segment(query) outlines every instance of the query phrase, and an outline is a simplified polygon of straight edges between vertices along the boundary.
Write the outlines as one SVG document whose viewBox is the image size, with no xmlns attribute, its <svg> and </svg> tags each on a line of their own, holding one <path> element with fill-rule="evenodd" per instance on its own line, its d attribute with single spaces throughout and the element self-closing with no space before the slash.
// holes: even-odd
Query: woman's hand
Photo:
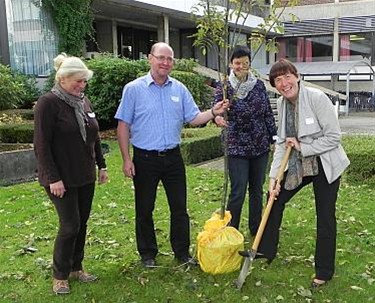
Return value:
<svg viewBox="0 0 375 303">
<path fill-rule="evenodd" d="M 301 151 L 301 147 L 299 141 L 294 137 L 287 137 L 286 140 L 286 147 L 290 146 L 296 150 L 299 151 Z"/>
<path fill-rule="evenodd" d="M 273 194 L 276 198 L 279 195 L 281 188 L 280 184 L 277 184 L 276 179 L 272 178 L 270 178 L 269 189 L 269 194 L 271 195 Z"/>
<path fill-rule="evenodd" d="M 101 169 L 99 169 L 98 174 L 98 184 L 103 184 L 107 182 L 108 180 L 108 174 L 106 168 L 105 170 Z"/>
<path fill-rule="evenodd" d="M 49 187 L 51 194 L 59 198 L 61 198 L 63 197 L 66 190 L 62 180 L 55 182 L 50 184 Z"/>
<path fill-rule="evenodd" d="M 222 127 L 226 127 L 228 126 L 227 121 L 223 118 L 225 117 L 220 116 L 216 116 L 214 120 L 217 126 Z"/>
</svg>

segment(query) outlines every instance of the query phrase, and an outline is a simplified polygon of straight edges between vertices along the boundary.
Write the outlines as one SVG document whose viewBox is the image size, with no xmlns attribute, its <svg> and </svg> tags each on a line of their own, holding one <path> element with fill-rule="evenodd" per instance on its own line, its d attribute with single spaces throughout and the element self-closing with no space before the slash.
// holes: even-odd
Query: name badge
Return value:
<svg viewBox="0 0 375 303">
<path fill-rule="evenodd" d="M 306 118 L 306 119 L 305 122 L 306 120 L 306 125 L 314 124 L 314 120 L 311 116 L 311 118 Z"/>
<path fill-rule="evenodd" d="M 88 112 L 87 115 L 91 118 L 95 118 L 95 113 L 93 112 Z"/>
<path fill-rule="evenodd" d="M 179 96 L 171 96 L 171 100 L 174 102 L 179 102 Z"/>
</svg>

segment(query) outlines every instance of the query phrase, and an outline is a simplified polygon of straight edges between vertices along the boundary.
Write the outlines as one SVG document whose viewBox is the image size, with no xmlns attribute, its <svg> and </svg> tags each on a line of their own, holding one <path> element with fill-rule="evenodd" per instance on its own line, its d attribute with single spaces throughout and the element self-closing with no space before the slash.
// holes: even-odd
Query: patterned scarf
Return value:
<svg viewBox="0 0 375 303">
<path fill-rule="evenodd" d="M 318 174 L 318 165 L 316 156 L 303 157 L 300 151 L 292 149 L 288 164 L 288 170 L 287 175 L 285 179 L 285 183 L 284 187 L 288 190 L 292 190 L 298 187 L 302 182 L 303 177 L 308 176 L 314 176 Z M 298 111 L 295 110 L 298 104 L 294 105 L 290 102 L 286 100 L 286 137 L 293 137 L 297 138 L 298 130 Z"/>
<path fill-rule="evenodd" d="M 248 94 L 254 87 L 257 81 L 257 78 L 253 76 L 251 72 L 249 70 L 248 75 L 248 76 L 246 81 L 242 81 L 237 78 L 234 73 L 231 69 L 229 77 L 229 81 L 234 90 L 235 98 L 242 99 L 244 99 Z"/>
<path fill-rule="evenodd" d="M 85 125 L 87 121 L 87 119 L 84 110 L 84 94 L 82 93 L 80 97 L 75 96 L 68 93 L 67 93 L 57 82 L 51 90 L 52 93 L 62 100 L 68 105 L 73 108 L 75 113 L 76 119 L 78 123 L 81 135 L 84 142 L 86 143 L 86 135 L 87 137 Z"/>
</svg>

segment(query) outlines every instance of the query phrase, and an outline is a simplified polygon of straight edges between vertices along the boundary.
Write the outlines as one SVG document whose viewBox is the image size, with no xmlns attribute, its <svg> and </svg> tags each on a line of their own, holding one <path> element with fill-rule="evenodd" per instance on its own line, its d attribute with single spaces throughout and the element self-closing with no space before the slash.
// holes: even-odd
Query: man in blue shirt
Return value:
<svg viewBox="0 0 375 303">
<path fill-rule="evenodd" d="M 123 171 L 126 176 L 133 179 L 135 191 L 136 230 L 137 248 L 145 267 L 155 267 L 155 260 L 158 250 L 154 229 L 153 214 L 158 183 L 162 182 L 166 192 L 170 210 L 170 242 L 176 258 L 183 263 L 198 264 L 189 254 L 190 238 L 189 216 L 187 212 L 187 201 L 185 168 L 179 147 L 182 127 L 185 122 L 194 126 L 204 124 L 221 114 L 227 109 L 228 103 L 223 101 L 219 102 L 211 109 L 204 112 L 200 111 L 195 103 L 191 94 L 183 84 L 175 79 L 169 77 L 174 61 L 174 51 L 168 44 L 160 42 L 153 45 L 148 57 L 151 68 L 148 74 L 129 83 L 124 88 L 122 98 L 115 116 L 118 121 L 117 136 L 123 160 Z M 133 147 L 133 159 L 131 159 L 129 151 L 129 142 Z"/>
</svg>

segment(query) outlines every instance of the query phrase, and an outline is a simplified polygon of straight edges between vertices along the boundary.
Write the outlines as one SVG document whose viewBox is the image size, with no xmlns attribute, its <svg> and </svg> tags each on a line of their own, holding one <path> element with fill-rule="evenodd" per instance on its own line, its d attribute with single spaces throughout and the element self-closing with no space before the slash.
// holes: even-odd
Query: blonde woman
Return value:
<svg viewBox="0 0 375 303">
<path fill-rule="evenodd" d="M 55 241 L 53 255 L 53 291 L 57 294 L 66 294 L 70 292 L 68 278 L 76 279 L 82 282 L 91 282 L 96 280 L 96 276 L 83 271 L 82 263 L 84 256 L 84 252 L 87 224 L 91 209 L 94 192 L 96 176 L 96 166 L 98 170 L 98 184 L 107 182 L 106 164 L 101 149 L 98 123 L 89 100 L 83 94 L 87 82 L 92 76 L 93 72 L 77 57 L 69 57 L 65 54 L 60 54 L 54 60 L 54 66 L 56 71 L 55 84 L 51 91 L 41 96 L 36 104 L 35 111 L 34 148 L 38 164 L 38 178 L 54 205 L 59 218 L 59 229 Z"/>
</svg>

